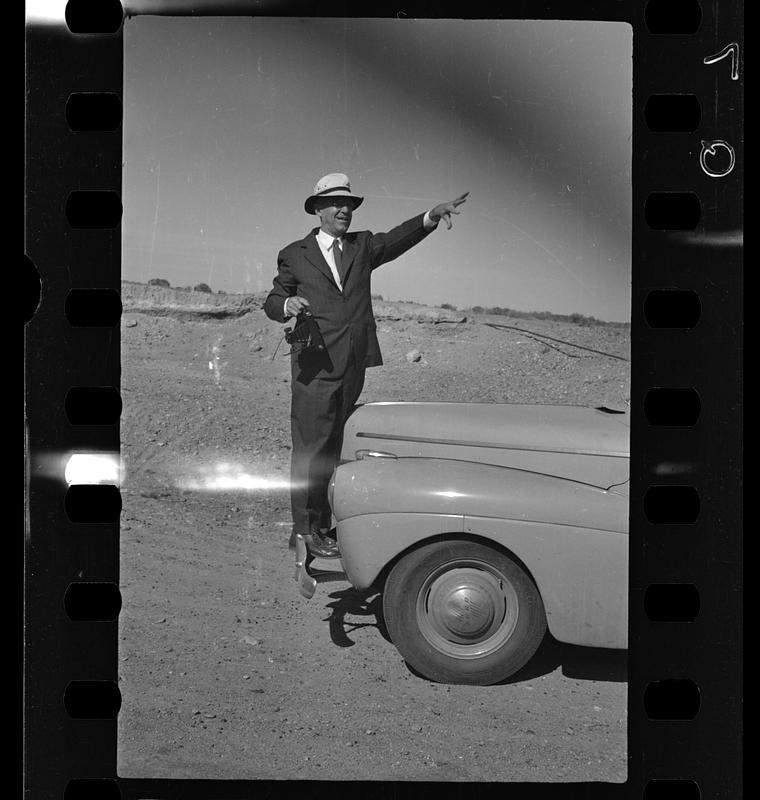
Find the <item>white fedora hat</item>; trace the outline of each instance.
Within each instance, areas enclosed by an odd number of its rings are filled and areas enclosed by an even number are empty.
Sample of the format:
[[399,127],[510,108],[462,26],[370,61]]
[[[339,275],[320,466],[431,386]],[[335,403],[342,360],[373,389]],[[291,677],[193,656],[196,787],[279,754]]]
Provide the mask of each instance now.
[[354,201],[354,208],[356,208],[362,203],[364,198],[352,193],[349,180],[346,174],[338,173],[331,173],[321,178],[316,184],[312,195],[306,199],[304,206],[306,213],[310,214],[314,214],[314,201],[319,198],[324,197],[351,197]]

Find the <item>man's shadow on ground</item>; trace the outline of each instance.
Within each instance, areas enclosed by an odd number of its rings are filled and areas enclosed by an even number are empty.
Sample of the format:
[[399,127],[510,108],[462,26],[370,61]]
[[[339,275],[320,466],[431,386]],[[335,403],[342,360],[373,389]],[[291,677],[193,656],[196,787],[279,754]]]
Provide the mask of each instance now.
[[[500,684],[507,685],[533,679],[552,672],[560,666],[563,676],[577,679],[616,682],[627,682],[627,669],[628,651],[571,645],[560,643],[547,631],[542,643],[527,665]],[[331,602],[326,604],[330,611],[328,620],[332,640],[338,647],[352,647],[355,643],[349,635],[356,629],[374,626],[387,641],[391,642],[382,617],[382,595],[375,590],[359,591],[350,587],[330,593]],[[347,615],[366,618],[366,621],[356,622],[346,620]],[[418,677],[426,679],[414,670],[408,667]]]

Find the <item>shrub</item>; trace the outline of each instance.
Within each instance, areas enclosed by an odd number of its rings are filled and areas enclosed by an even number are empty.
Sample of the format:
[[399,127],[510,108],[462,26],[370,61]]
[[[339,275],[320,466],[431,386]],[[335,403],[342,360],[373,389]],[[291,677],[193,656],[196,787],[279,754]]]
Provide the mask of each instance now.
[[205,283],[200,283],[192,287],[194,291],[206,293],[213,293],[211,288]]
[[457,307],[451,304],[447,303],[442,303],[439,308],[452,311],[458,311]]
[[161,278],[153,278],[148,281],[148,285],[155,286],[159,286],[167,288],[172,288],[168,280]]

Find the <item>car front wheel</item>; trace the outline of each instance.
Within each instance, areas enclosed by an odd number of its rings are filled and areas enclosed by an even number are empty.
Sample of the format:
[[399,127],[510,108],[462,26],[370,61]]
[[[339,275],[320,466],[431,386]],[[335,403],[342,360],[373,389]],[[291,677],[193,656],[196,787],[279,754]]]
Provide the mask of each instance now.
[[388,574],[383,594],[383,614],[390,638],[409,665],[425,677],[439,682],[487,685],[506,679],[526,664],[536,651],[546,631],[546,620],[542,600],[532,579],[516,562],[500,551],[476,542],[457,540],[426,544],[403,557]]

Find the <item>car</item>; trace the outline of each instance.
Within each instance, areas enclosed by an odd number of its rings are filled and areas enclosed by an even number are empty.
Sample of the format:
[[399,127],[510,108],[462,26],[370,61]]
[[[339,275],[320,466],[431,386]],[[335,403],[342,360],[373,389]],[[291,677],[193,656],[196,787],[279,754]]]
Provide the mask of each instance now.
[[[627,648],[629,473],[629,413],[611,408],[530,404],[379,402],[359,406],[345,425],[341,462],[332,475],[329,492],[345,576],[356,589],[382,592],[382,616],[390,638],[410,667],[423,676],[437,682],[488,685],[507,680],[530,661],[548,630],[559,643],[619,649]],[[297,551],[297,575],[303,595],[312,596],[315,586],[302,541]]]

